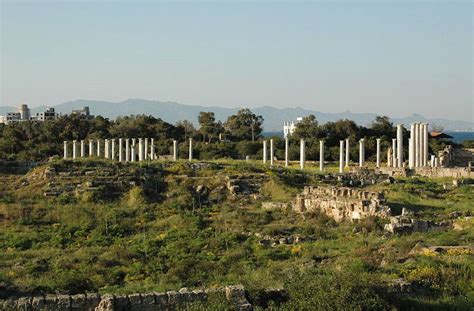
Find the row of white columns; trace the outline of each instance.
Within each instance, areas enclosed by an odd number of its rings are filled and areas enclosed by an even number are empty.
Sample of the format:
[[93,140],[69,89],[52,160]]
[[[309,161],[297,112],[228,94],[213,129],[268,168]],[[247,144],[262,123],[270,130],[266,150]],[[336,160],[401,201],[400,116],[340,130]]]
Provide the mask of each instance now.
[[[121,139],[88,140],[88,152],[87,156],[91,157],[95,156],[113,160],[132,162],[136,161],[137,153],[137,139],[138,141],[138,160],[141,161],[148,159],[156,159],[154,144],[154,139],[143,138],[135,139],[125,139],[119,138]],[[84,140],[78,141],[73,139],[72,144],[72,159],[81,158],[86,158],[86,141]],[[63,158],[65,159],[69,158],[68,145],[68,141],[64,141],[63,154]]]
[[[340,147],[339,170],[341,173],[344,169],[344,167],[348,167],[349,159],[349,139],[340,141]],[[304,139],[300,139],[300,168],[304,169],[306,160],[305,155],[306,144]],[[365,139],[361,139],[359,142],[360,146],[359,161],[359,166],[363,167],[365,163]],[[324,162],[325,144],[323,140],[320,141],[319,163],[319,167],[320,171],[324,171]],[[285,140],[285,167],[288,167],[289,163],[289,141],[287,137]],[[274,140],[270,138],[270,165],[273,166],[274,164]],[[263,164],[267,164],[267,142],[265,139],[263,142]],[[377,157],[377,165],[380,166],[380,139],[377,139],[378,152]]]
[[[155,152],[154,139],[142,138],[123,139],[121,137],[118,141],[118,148],[116,148],[116,139],[93,140],[89,140],[88,157],[98,156],[108,159],[115,160],[117,155],[118,162],[119,161],[131,162],[157,159],[157,156]],[[81,158],[86,158],[85,147],[85,141],[81,140],[78,145],[78,140],[72,140],[72,159]],[[178,142],[173,139],[172,158],[175,162],[178,158]],[[193,158],[193,139],[189,138],[189,151],[188,158],[191,162]],[[68,141],[64,141],[63,159],[69,159],[68,145]],[[124,141],[125,143],[125,151],[124,148]]]

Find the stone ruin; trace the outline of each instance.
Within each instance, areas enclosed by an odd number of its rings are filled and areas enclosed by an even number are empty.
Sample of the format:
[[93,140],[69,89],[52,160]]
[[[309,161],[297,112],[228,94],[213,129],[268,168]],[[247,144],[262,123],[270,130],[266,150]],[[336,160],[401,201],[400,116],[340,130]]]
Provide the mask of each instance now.
[[452,221],[447,221],[439,222],[419,220],[413,218],[413,212],[405,208],[402,208],[402,214],[397,216],[390,217],[390,223],[384,225],[384,230],[393,234],[399,234],[417,232],[423,232],[436,229],[441,230],[446,229],[452,227]]
[[339,222],[346,220],[356,221],[371,216],[376,216],[386,218],[391,215],[391,210],[386,204],[383,194],[379,192],[373,192],[343,187],[325,187],[321,186],[317,187],[310,186],[306,186],[301,194],[297,195],[295,202],[293,204],[293,210],[300,213],[316,211],[319,211]]
[[[161,310],[177,310],[186,309],[186,306],[192,303],[201,302],[205,304],[211,294],[222,294],[231,304],[235,306],[235,310],[253,310],[253,306],[248,300],[246,295],[245,288],[241,285],[231,285],[220,288],[201,290],[190,290],[184,287],[178,291],[158,292],[124,295],[112,295],[108,294],[100,296],[101,295],[93,293],[70,295],[54,295],[27,297],[11,298],[4,300],[0,300],[0,310],[52,310],[97,311],[129,311],[138,310],[142,311]],[[266,289],[264,300],[283,301],[287,300],[286,291],[279,289]]]
[[448,145],[442,150],[438,152],[439,164],[442,167],[469,167],[470,163],[474,162],[474,150],[470,149],[454,148],[450,145]]
[[229,192],[231,196],[236,197],[243,196],[258,195],[263,183],[269,178],[264,174],[252,174],[248,175],[232,175],[226,176],[226,181],[227,181],[226,185]]

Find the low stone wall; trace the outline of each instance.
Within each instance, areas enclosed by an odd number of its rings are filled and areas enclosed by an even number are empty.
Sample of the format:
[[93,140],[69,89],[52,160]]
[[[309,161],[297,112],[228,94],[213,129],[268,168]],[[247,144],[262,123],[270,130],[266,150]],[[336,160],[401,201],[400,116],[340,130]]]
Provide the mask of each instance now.
[[175,310],[180,307],[184,307],[188,304],[195,302],[206,302],[209,296],[214,293],[219,294],[223,294],[229,302],[236,306],[236,310],[253,310],[252,306],[247,300],[244,287],[241,285],[233,285],[218,289],[204,290],[189,290],[185,288],[178,291],[169,291],[165,293],[153,293],[122,295],[105,295],[101,296],[97,294],[59,295],[38,296],[32,297],[11,298],[6,300],[0,300],[0,310],[59,310],[82,311],[132,311],[139,310],[143,311],[154,310]]
[[353,221],[365,218],[369,216],[389,217],[391,213],[390,208],[385,203],[385,199],[382,193],[377,192],[373,192],[343,187],[319,187],[307,186],[301,194],[297,195],[296,199],[293,205],[293,210],[301,213],[305,212],[318,210],[337,221],[349,220]]
[[438,167],[425,167],[421,168],[414,168],[414,174],[419,175],[424,177],[435,178],[447,177],[452,178],[467,178],[474,177],[474,173],[470,168],[466,167],[456,167],[452,168]]

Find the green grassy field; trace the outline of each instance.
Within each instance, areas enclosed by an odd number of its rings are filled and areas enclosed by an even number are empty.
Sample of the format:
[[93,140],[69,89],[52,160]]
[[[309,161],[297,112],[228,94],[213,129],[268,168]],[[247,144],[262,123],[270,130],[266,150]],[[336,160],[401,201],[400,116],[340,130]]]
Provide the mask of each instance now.
[[[207,168],[192,173],[194,177],[208,177],[208,184],[224,183],[219,176],[253,171],[269,176],[261,191],[262,196],[256,199],[246,199],[223,196],[218,203],[197,205],[188,183],[174,177],[181,174],[191,174],[184,164],[140,164],[154,166],[165,176],[166,192],[158,197],[150,197],[139,187],[132,187],[118,199],[102,199],[86,195],[43,198],[42,191],[46,181],[30,182],[27,187],[16,189],[25,177],[8,175],[0,178],[0,292],[3,296],[39,293],[80,293],[84,292],[121,293],[174,290],[184,287],[212,287],[241,283],[256,297],[263,288],[285,287],[291,300],[273,309],[291,310],[404,309],[409,310],[432,309],[470,309],[474,303],[474,253],[467,251],[436,253],[409,254],[415,245],[474,245],[473,218],[461,221],[461,229],[390,236],[383,232],[383,219],[367,219],[359,223],[338,223],[322,215],[314,214],[304,217],[289,210],[264,210],[260,208],[262,201],[290,202],[305,184],[313,184],[321,179],[316,164],[308,163],[303,179],[297,163],[293,163],[284,176],[278,172],[283,168],[270,169],[260,164],[222,160],[223,168]],[[366,188],[384,192],[389,205],[395,210],[407,207],[417,212],[418,217],[437,221],[445,219],[454,211],[473,212],[474,188],[468,184],[444,190],[441,184],[449,180],[432,180],[421,178],[400,178],[393,184],[376,184]],[[387,292],[385,283],[401,277],[414,284],[419,290],[409,295],[395,295]],[[265,247],[258,242],[264,236],[305,236],[303,243]],[[337,170],[336,165],[327,165],[328,172]]]

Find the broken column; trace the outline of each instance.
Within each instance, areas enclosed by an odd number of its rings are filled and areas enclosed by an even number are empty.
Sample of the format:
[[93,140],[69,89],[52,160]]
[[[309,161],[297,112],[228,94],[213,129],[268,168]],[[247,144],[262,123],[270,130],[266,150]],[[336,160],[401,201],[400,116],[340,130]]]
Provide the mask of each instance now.
[[300,167],[303,171],[305,164],[305,141],[306,140],[302,139],[300,141]]
[[340,140],[340,148],[339,165],[339,173],[343,173],[344,169],[344,145],[345,141],[344,140]]
[[324,141],[322,140],[320,140],[320,146],[319,163],[319,169],[321,172],[324,171],[324,154],[325,150]]
[[363,137],[359,142],[359,167],[363,167],[365,163],[365,140]]
[[288,138],[285,138],[285,167],[288,167],[289,161],[289,142]]
[[389,147],[387,151],[387,167],[392,167],[392,147]]
[[382,139],[378,138],[376,140],[376,167],[379,168],[380,168],[380,157],[381,145],[380,147],[381,140]]
[[350,152],[350,147],[349,142],[350,144],[349,138],[346,138],[345,143],[345,167],[349,167],[349,163],[350,155],[349,150]]
[[63,144],[64,147],[63,152],[63,158],[66,159],[67,159],[67,153],[68,155],[67,148],[67,141],[64,141]]
[[409,138],[408,147],[409,153],[408,160],[409,168],[412,169],[413,169],[413,150],[412,152],[413,146],[413,141],[412,137]]
[[273,166],[274,164],[274,140],[272,139],[270,139],[270,165]]
[[400,124],[398,125],[397,126],[397,166],[399,167],[403,167],[403,126],[404,125]]
[[267,158],[267,141],[265,140],[263,140],[263,157],[262,155],[263,159],[263,164],[266,164]]

